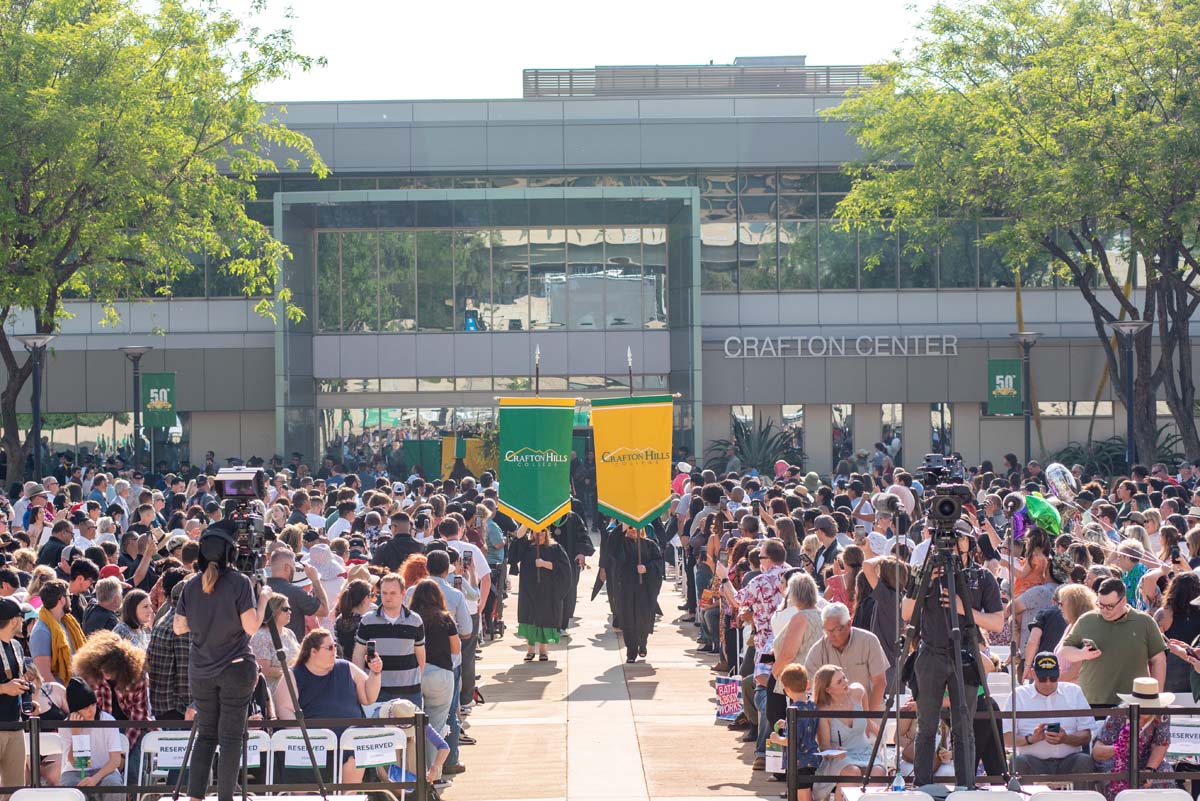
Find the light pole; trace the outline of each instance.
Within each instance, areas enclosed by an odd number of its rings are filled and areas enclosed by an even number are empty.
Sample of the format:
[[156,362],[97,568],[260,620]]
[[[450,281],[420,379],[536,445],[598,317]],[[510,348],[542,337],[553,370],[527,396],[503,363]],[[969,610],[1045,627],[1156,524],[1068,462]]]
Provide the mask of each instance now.
[[133,365],[133,427],[134,449],[134,468],[138,470],[141,466],[141,409],[140,386],[140,360],[148,352],[152,350],[152,346],[126,346],[119,349]]
[[1022,384],[1022,405],[1024,421],[1024,458],[1026,467],[1032,458],[1031,451],[1031,436],[1032,414],[1031,391],[1031,350],[1041,337],[1041,332],[1021,331],[1010,334],[1010,337],[1018,343],[1022,351],[1022,367],[1023,371]]
[[41,421],[41,408],[42,360],[46,347],[56,336],[51,334],[30,334],[14,336],[30,354],[32,362],[32,376],[33,384],[31,390],[33,457],[34,473],[33,480],[40,482],[42,478]]
[[1136,462],[1137,456],[1134,433],[1135,423],[1135,414],[1133,398],[1134,392],[1134,336],[1152,324],[1144,320],[1120,320],[1105,324],[1116,334],[1124,358],[1126,422],[1126,451],[1127,469],[1131,469]]

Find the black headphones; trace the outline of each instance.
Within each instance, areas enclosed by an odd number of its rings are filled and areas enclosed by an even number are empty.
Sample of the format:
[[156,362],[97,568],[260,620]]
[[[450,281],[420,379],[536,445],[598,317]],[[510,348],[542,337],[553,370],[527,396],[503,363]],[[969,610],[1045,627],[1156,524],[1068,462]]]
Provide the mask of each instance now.
[[238,546],[232,535],[222,528],[215,526],[210,526],[202,534],[199,540],[200,558],[206,562],[217,562],[219,567],[227,567],[235,562],[238,550]]

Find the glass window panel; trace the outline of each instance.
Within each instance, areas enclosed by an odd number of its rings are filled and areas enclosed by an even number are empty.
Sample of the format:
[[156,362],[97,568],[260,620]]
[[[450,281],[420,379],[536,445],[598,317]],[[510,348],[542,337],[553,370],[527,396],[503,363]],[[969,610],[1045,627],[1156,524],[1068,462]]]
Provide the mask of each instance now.
[[780,219],[815,219],[818,215],[818,204],[816,195],[795,195],[793,196],[780,196],[778,203],[779,215]]
[[931,411],[931,452],[949,455],[953,449],[953,438],[951,405],[947,403],[932,403],[930,407]]
[[844,469],[839,471],[837,466],[844,460],[852,460],[854,452],[854,429],[853,406],[849,404],[833,404],[831,408],[832,422],[832,440],[833,466],[838,475],[848,476],[849,471]]
[[281,183],[280,178],[260,177],[254,181],[255,193],[256,199],[262,201],[272,201],[275,193],[280,191]]
[[234,254],[227,258],[222,259],[210,255],[207,261],[207,292],[209,298],[241,298],[246,297],[244,280],[230,273],[226,266],[236,255],[236,245],[232,247]]
[[837,205],[846,196],[841,194],[823,194],[819,196],[819,216],[824,219],[831,219],[834,217]]
[[937,251],[933,238],[926,236],[915,236],[903,230],[900,233],[899,276],[900,288],[936,288],[936,263]]
[[432,377],[422,377],[418,379],[418,391],[424,392],[441,391],[453,391],[454,387],[454,381],[452,378]]
[[410,189],[415,188],[418,182],[417,178],[409,176],[403,177],[385,177],[379,179],[379,189],[383,190],[388,189]]
[[528,177],[528,187],[532,188],[549,187],[559,187],[564,186],[565,176],[557,175],[538,175]]
[[568,292],[566,277],[566,238],[564,229],[532,229],[530,233],[530,328],[537,330],[560,328],[566,325],[567,296]]
[[497,376],[493,377],[494,387],[495,391],[515,391],[526,392],[532,390],[532,382],[531,378],[527,376],[511,377],[503,377]]
[[641,300],[643,313],[642,322],[646,328],[662,329],[667,327],[668,319],[667,308],[667,267],[668,249],[666,228],[648,228],[643,230],[643,271]]
[[[603,329],[605,325],[605,289],[604,234],[601,228],[571,228],[566,230],[569,284],[567,325],[571,329],[594,330]],[[637,308],[641,304],[638,297],[632,308]]]
[[428,175],[424,176],[413,176],[411,179],[411,188],[420,189],[445,189],[452,188],[454,180],[452,176],[439,176]]
[[604,376],[570,376],[568,379],[568,387],[570,390],[593,391],[601,391],[605,389],[606,385],[606,380]]
[[480,330],[490,330],[492,326],[491,280],[491,238],[489,230],[475,231],[460,231],[455,233],[455,325],[457,330],[467,331]]
[[820,289],[857,289],[857,233],[853,230],[843,231],[838,223],[828,222],[821,222],[819,229],[819,247]]
[[497,200],[489,200],[491,225],[501,228],[524,228],[529,226],[529,210],[527,201],[523,199]]
[[171,283],[171,296],[178,298],[201,298],[205,296],[205,258],[203,254],[190,254],[188,260],[193,266],[189,271],[177,275]]
[[419,201],[416,205],[416,226],[423,228],[450,228],[453,223],[453,207],[449,201]]
[[774,195],[751,195],[739,199],[739,213],[741,221],[774,221],[776,217],[775,199]]
[[819,189],[821,193],[846,193],[850,191],[852,183],[851,177],[845,174],[838,172],[821,172],[819,175]]
[[697,183],[694,175],[690,174],[661,174],[647,175],[636,175],[637,185],[655,187],[693,186]]
[[415,314],[414,255],[416,233],[407,231],[384,231],[379,233],[380,264],[381,330],[387,332],[414,331],[416,326]]
[[540,391],[567,391],[568,385],[568,380],[566,376],[548,376],[544,375],[540,377]]
[[454,381],[454,387],[456,391],[492,391],[492,383],[490,375],[480,377],[457,377]]
[[[1017,265],[1012,258],[998,247],[981,245],[979,249],[980,273],[980,287],[1011,287],[1015,285],[1014,269],[1019,266],[1021,271],[1022,285],[1029,288],[1050,287],[1054,285],[1053,271],[1049,267],[1049,257],[1032,259],[1024,265]],[[999,231],[1007,224],[1005,220],[982,220],[980,224],[980,240],[989,234]]]
[[749,424],[753,424],[754,420],[754,405],[732,405],[731,412],[732,417],[741,422]]
[[882,404],[881,427],[881,443],[885,446],[885,450],[895,466],[901,464],[902,454],[901,450],[903,439],[903,404],[897,403]]
[[405,202],[391,202],[378,204],[379,212],[379,225],[383,228],[410,228],[415,227],[416,219],[416,204],[410,201]]
[[737,286],[736,282],[737,250],[737,225],[730,223],[702,223],[701,228],[701,251],[702,289],[706,291],[735,291]]
[[959,220],[949,222],[949,229],[939,248],[938,260],[939,284],[941,288],[977,288],[976,262],[976,244],[977,236],[976,225],[973,220]]
[[803,194],[814,193],[818,192],[817,173],[812,172],[804,173],[780,173],[779,178],[779,192],[784,193],[799,193]]
[[378,186],[378,179],[373,176],[368,178],[342,178],[340,182],[340,188],[343,190],[375,190]]
[[340,233],[321,232],[317,237],[317,332],[340,332],[341,316],[340,279]]
[[249,218],[258,222],[272,231],[274,224],[274,206],[273,202],[259,202],[249,202],[245,204],[246,213]]
[[525,188],[528,184],[528,179],[523,176],[492,176],[491,181],[493,187],[498,188]]
[[779,256],[780,290],[815,290],[817,286],[817,224],[813,222],[797,222],[789,221],[779,223]]
[[739,224],[739,287],[741,291],[777,291],[778,287],[777,277],[776,228],[775,223],[765,222],[753,222]]
[[342,234],[342,330],[348,332],[379,332],[379,310],[378,235],[374,232],[351,232]]
[[668,389],[668,376],[664,375],[645,375],[643,376],[635,376],[635,385],[644,389]]
[[455,228],[485,228],[491,225],[490,216],[489,201],[482,200],[457,200],[452,203],[454,223]]
[[748,195],[774,195],[776,191],[776,172],[767,172],[765,173],[739,173],[738,180],[738,188],[739,194]]
[[626,329],[641,325],[647,304],[653,304],[654,297],[645,297],[643,283],[642,229],[637,227],[613,227],[603,231],[604,247],[606,306],[606,323],[609,328]]
[[792,405],[784,404],[781,409],[783,430],[788,433],[790,439],[789,445],[800,453],[804,453],[804,405]]
[[444,231],[419,231],[414,234],[416,245],[417,305],[417,322],[420,331],[447,331],[453,329],[453,232]]
[[702,195],[736,195],[737,179],[736,173],[710,173],[702,174],[700,178],[700,190]]
[[707,196],[701,198],[700,214],[702,222],[719,221],[735,221],[737,216],[737,200],[735,196]]
[[415,378],[385,378],[380,380],[380,392],[414,392],[417,388],[417,382]]
[[502,229],[493,232],[493,297],[492,324],[495,330],[529,330],[529,263],[528,230]]
[[488,188],[490,182],[486,176],[455,176],[452,180],[454,188]]
[[860,279],[860,289],[895,289],[897,285],[897,238],[895,234],[887,230],[860,231],[859,243],[861,264]]

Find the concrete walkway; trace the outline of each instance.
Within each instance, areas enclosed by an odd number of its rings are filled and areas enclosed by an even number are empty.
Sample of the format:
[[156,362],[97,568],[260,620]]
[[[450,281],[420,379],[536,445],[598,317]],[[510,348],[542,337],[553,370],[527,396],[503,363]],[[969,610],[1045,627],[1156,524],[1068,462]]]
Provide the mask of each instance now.
[[525,644],[516,638],[516,578],[505,616],[510,632],[505,638],[486,645],[479,664],[480,686],[487,702],[468,718],[479,745],[462,747],[462,759],[467,768],[443,794],[447,801],[503,801],[523,799],[578,801],[677,801],[719,797],[779,799],[786,786],[750,769],[753,744],[739,743],[740,734],[715,721],[714,656],[696,653],[696,626],[678,622],[681,597],[670,582],[665,584],[659,602],[666,615],[649,640],[647,661],[626,666],[619,634],[608,628],[608,604],[603,591],[594,602],[587,599],[596,574],[593,560],[579,581],[578,623],[560,645],[551,647],[551,661],[524,663]]

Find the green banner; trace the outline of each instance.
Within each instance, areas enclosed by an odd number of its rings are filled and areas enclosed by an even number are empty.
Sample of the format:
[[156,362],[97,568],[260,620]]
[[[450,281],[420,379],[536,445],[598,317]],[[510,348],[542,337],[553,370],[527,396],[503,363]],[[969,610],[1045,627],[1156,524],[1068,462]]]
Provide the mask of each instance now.
[[175,381],[177,375],[173,372],[141,373],[141,401],[143,426],[149,428],[170,428],[177,424],[176,390]]
[[988,415],[1017,415],[1022,414],[1021,359],[988,359]]
[[570,510],[570,464],[575,402],[574,398],[499,398],[499,508],[512,518],[536,531],[543,530]]

